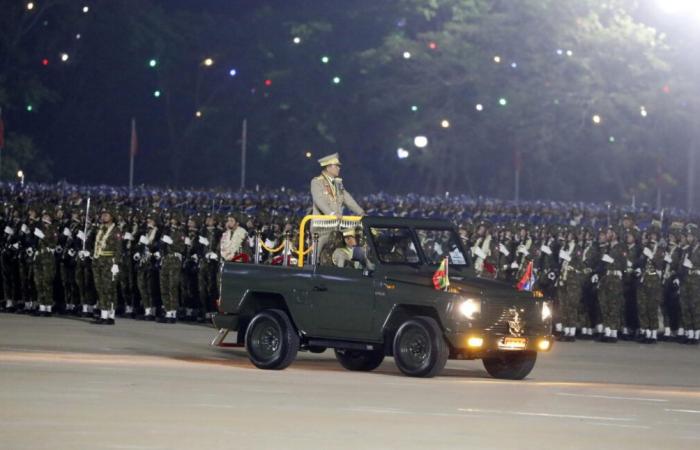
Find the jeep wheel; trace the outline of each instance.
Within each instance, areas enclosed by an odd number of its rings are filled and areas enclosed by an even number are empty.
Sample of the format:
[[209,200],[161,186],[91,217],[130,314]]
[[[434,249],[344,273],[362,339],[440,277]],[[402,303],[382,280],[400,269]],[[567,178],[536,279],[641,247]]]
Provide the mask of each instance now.
[[264,369],[278,370],[286,368],[295,359],[299,346],[299,338],[288,316],[283,310],[269,309],[260,312],[250,321],[245,334],[245,345],[251,362],[259,368]]
[[343,367],[348,370],[355,371],[371,371],[378,367],[382,362],[384,358],[384,354],[382,350],[367,351],[358,350],[335,349],[335,356]]
[[530,373],[534,366],[537,358],[537,352],[524,351],[522,352],[500,352],[494,357],[483,358],[483,363],[485,368],[490,375],[496,378],[515,380],[520,380],[524,378]]
[[396,364],[400,371],[409,376],[422,377],[432,377],[438,375],[444,367],[449,356],[449,349],[439,325],[432,317],[419,316],[407,320],[400,326],[394,338],[393,345],[393,353]]

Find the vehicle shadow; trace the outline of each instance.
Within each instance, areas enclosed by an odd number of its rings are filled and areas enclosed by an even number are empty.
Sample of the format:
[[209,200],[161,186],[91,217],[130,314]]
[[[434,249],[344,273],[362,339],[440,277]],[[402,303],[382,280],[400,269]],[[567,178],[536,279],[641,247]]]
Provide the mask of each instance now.
[[[227,350],[220,349],[217,354],[221,355],[222,359],[175,357],[175,359],[192,363],[212,364],[227,367],[231,367],[255,370],[259,370],[249,360],[246,351],[241,349]],[[301,357],[295,360],[289,367],[293,369],[335,372],[350,372],[345,369],[333,358],[328,356],[330,352],[320,355],[313,355],[305,353],[300,353]],[[470,369],[445,368],[438,377],[461,378],[493,378],[484,370]],[[387,357],[380,367],[369,373],[387,376],[406,378],[394,365],[393,358]]]

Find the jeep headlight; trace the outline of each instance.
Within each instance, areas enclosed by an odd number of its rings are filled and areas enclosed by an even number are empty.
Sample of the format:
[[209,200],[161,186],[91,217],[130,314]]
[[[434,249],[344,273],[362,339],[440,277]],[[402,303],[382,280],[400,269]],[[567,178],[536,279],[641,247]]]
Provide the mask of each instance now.
[[552,312],[548,302],[543,302],[541,316],[542,314],[542,320],[544,321],[551,318],[552,316]]
[[475,319],[476,314],[480,313],[481,307],[480,301],[468,298],[461,302],[458,307],[459,312],[467,319]]

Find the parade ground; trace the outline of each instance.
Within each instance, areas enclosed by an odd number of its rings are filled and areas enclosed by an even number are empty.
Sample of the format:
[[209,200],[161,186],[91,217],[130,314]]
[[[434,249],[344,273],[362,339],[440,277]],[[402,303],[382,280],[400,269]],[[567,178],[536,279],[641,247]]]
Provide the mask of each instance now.
[[531,376],[522,382],[490,379],[479,361],[450,361],[440,378],[412,379],[401,375],[389,357],[374,373],[347,372],[336,361],[331,351],[320,354],[301,352],[290,368],[282,371],[262,371],[250,364],[244,350],[208,347],[215,330],[201,325],[167,325],[120,319],[114,327],[94,326],[84,319],[30,317],[0,314],[0,449],[29,449],[342,448],[696,448],[700,447],[700,348],[668,343],[648,346],[633,343],[605,344],[591,342],[559,343],[550,354],[542,354]]

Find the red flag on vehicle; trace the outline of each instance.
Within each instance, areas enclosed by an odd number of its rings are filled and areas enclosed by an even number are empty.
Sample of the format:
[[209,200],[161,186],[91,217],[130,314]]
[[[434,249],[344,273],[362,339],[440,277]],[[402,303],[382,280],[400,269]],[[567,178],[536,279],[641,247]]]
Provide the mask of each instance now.
[[527,266],[525,272],[520,280],[517,285],[517,289],[520,291],[532,291],[536,280],[533,271],[533,263],[534,262],[530,261]]
[[432,278],[433,284],[436,290],[447,290],[450,284],[449,279],[448,268],[449,264],[447,256],[442,261],[440,265],[434,274]]
[[132,118],[131,136],[130,147],[130,156],[135,156],[138,152],[138,142],[135,119]]

